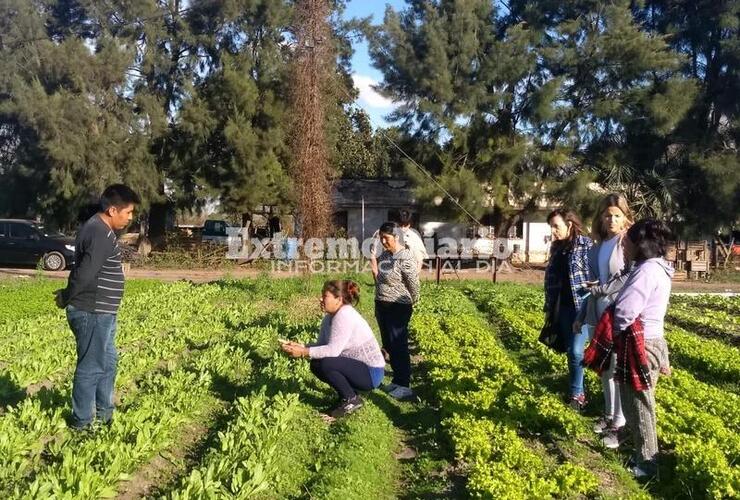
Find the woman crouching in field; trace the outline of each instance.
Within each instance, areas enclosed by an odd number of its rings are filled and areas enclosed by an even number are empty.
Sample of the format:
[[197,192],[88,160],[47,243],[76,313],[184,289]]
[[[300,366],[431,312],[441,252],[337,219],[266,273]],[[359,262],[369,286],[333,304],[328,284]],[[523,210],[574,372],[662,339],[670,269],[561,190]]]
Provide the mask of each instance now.
[[319,337],[316,343],[305,345],[293,342],[283,342],[281,348],[292,357],[307,357],[311,359],[310,366],[312,372],[321,380],[336,390],[341,400],[339,406],[330,412],[330,416],[336,418],[352,413],[363,406],[363,401],[356,391],[368,391],[378,387],[384,376],[385,361],[377,341],[368,323],[353,306],[359,302],[360,292],[358,284],[348,280],[325,281],[320,302],[321,308],[326,314],[321,324]]

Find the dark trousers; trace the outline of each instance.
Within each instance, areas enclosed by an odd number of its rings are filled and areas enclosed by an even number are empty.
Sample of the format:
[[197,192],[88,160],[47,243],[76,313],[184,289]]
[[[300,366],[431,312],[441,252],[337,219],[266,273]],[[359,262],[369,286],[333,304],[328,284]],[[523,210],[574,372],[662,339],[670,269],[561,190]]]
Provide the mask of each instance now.
[[315,359],[310,362],[310,368],[316,377],[336,390],[340,397],[345,400],[353,398],[356,394],[356,390],[367,391],[374,389],[368,366],[363,362],[353,359],[345,357],[330,357],[328,358]]
[[413,310],[412,305],[408,304],[375,301],[375,314],[380,331],[383,348],[389,353],[391,367],[393,371],[392,383],[406,387],[410,387],[411,367],[408,343],[409,337],[408,326]]
[[66,311],[67,319],[76,341],[77,362],[73,380],[72,401],[73,412],[72,425],[76,427],[83,427],[91,423],[94,417],[105,423],[111,419],[114,407],[113,396],[118,357],[115,346],[116,314],[91,313],[68,305]]

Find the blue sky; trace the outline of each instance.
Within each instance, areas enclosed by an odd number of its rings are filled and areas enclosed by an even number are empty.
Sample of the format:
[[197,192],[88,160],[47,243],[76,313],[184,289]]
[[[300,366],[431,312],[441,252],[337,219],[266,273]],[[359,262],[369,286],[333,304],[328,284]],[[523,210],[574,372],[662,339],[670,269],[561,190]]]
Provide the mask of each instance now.
[[[366,42],[363,40],[354,46],[355,52],[352,59],[353,80],[360,93],[357,104],[365,110],[369,115],[374,127],[387,125],[383,117],[393,109],[393,103],[373,91],[371,86],[382,80],[382,73],[373,67],[371,63]],[[376,24],[381,23],[387,4],[399,11],[406,3],[402,0],[388,0],[384,1],[368,0],[349,0],[343,16],[348,19],[353,17],[362,18],[373,15],[372,23]]]

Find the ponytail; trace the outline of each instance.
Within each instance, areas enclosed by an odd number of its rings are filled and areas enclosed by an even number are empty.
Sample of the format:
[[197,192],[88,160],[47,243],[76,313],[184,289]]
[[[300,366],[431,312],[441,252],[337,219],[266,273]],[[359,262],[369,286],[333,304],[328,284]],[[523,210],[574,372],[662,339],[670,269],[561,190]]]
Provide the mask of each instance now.
[[345,304],[354,305],[358,304],[360,299],[360,288],[358,284],[351,280],[332,280],[324,283],[322,294],[329,290],[335,297],[340,297]]

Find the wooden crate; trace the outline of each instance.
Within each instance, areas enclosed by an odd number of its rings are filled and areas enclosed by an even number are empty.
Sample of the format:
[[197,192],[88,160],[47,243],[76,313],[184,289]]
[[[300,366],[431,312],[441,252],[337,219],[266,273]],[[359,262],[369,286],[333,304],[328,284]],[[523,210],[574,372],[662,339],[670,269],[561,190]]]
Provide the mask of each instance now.
[[674,275],[672,279],[674,280],[672,281],[686,281],[688,278],[688,273],[686,272],[681,272],[677,271]]
[[706,241],[688,241],[686,248],[686,261],[692,261],[707,262],[709,257],[708,246]]
[[688,266],[688,270],[691,272],[707,272],[708,270],[708,263],[705,261],[690,261]]

